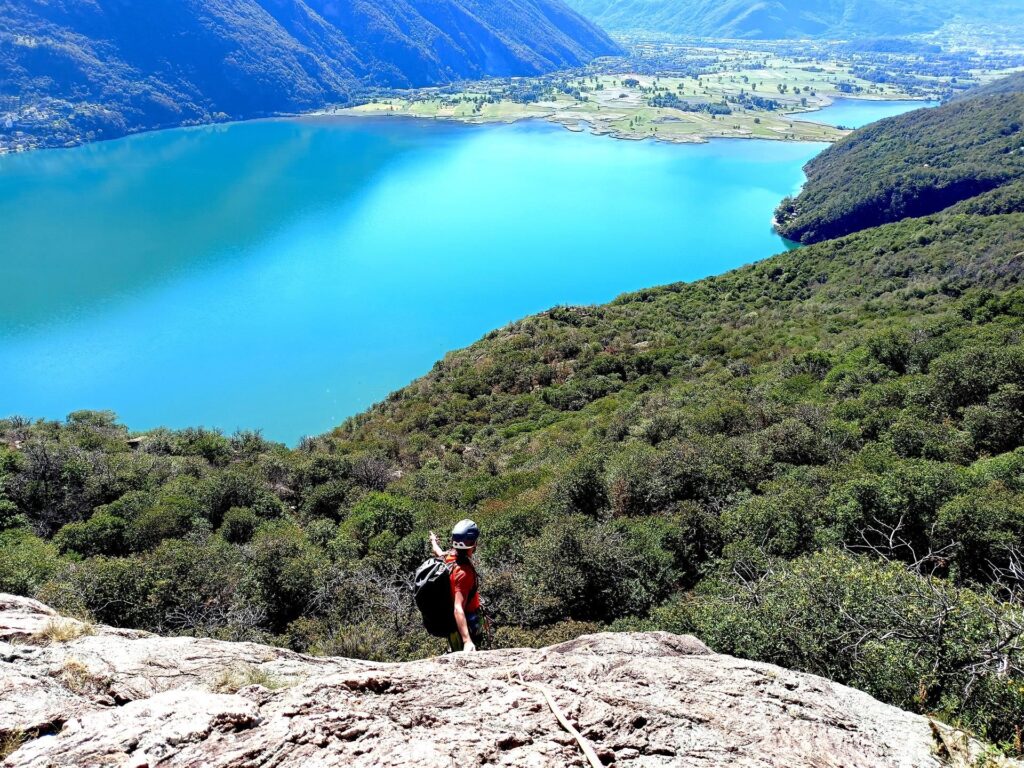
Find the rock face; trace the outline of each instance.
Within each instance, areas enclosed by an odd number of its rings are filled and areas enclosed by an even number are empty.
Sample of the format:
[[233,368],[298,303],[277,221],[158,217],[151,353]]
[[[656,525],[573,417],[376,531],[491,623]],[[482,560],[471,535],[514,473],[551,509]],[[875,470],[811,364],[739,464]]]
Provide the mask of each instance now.
[[974,764],[982,747],[954,730],[881,703],[867,695],[820,678],[715,654],[694,638],[663,633],[593,635],[541,650],[518,649],[455,655],[404,664],[382,664],[343,659],[319,659],[259,645],[187,638],[165,638],[139,632],[84,625],[29,599],[0,595],[0,748],[8,752],[2,768],[94,766],[285,767],[315,766],[441,768],[482,765],[535,767],[588,765],[579,744],[560,724],[546,702],[543,688],[606,765],[640,767],[672,766],[925,768]]

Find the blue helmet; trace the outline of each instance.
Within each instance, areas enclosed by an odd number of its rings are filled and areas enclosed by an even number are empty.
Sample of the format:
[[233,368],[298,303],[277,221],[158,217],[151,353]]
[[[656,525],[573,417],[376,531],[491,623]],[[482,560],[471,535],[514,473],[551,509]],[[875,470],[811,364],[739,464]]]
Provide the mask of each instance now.
[[452,539],[454,548],[459,549],[469,549],[475,546],[480,534],[480,530],[477,524],[473,520],[465,519],[456,524],[452,531]]

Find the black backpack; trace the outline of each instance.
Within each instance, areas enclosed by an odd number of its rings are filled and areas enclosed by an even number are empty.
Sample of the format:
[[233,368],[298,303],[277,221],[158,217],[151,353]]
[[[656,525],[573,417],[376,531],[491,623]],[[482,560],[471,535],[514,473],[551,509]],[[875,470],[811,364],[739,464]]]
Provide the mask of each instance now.
[[[453,599],[451,593],[450,576],[454,563],[447,563],[440,559],[433,557],[424,562],[416,571],[413,589],[415,602],[421,614],[424,627],[430,635],[440,637],[447,637],[456,630]],[[466,599],[467,603],[471,601],[477,590],[477,576],[472,589]]]

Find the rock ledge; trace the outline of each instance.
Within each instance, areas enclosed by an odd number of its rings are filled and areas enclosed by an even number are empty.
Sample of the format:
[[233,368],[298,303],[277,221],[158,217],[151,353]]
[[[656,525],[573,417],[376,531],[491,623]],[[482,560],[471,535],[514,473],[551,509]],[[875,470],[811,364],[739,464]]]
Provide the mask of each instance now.
[[533,683],[542,683],[606,765],[639,768],[668,766],[929,768],[976,764],[982,746],[947,727],[881,703],[867,695],[817,677],[715,654],[695,638],[661,633],[591,635],[542,650],[519,649],[455,655],[398,665],[316,658],[258,645],[188,638],[163,638],[140,632],[85,625],[26,598],[0,595],[0,747],[9,751],[2,768],[97,766],[280,767],[388,767],[515,766],[540,768],[587,765],[577,744],[561,727]]

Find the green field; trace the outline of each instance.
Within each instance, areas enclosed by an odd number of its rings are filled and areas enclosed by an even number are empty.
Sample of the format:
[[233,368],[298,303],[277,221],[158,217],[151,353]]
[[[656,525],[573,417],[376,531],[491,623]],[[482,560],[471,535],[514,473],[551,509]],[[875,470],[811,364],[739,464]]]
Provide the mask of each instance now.
[[[716,56],[719,72],[690,76],[666,76],[625,72],[596,72],[540,78],[469,83],[451,93],[433,89],[388,94],[348,109],[332,110],[335,114],[366,115],[401,115],[476,123],[510,122],[527,119],[543,119],[577,129],[624,139],[654,139],[680,143],[701,142],[713,138],[752,138],[800,141],[836,141],[846,133],[831,126],[793,120],[788,113],[813,111],[829,105],[836,97],[847,96],[868,99],[908,99],[914,96],[893,85],[873,83],[852,75],[850,67],[839,62],[825,63],[809,59],[800,60],[758,52],[693,49],[692,55]],[[542,98],[529,101],[515,98],[526,89],[542,92]],[[712,114],[701,106],[717,107],[727,104],[730,114]],[[652,105],[676,97],[682,105]],[[764,107],[751,99],[768,101]]]

